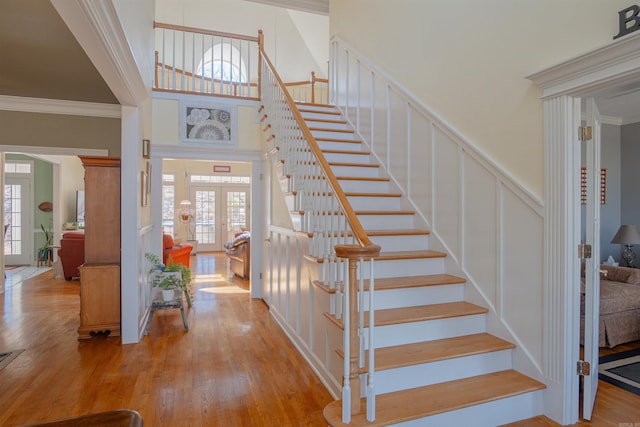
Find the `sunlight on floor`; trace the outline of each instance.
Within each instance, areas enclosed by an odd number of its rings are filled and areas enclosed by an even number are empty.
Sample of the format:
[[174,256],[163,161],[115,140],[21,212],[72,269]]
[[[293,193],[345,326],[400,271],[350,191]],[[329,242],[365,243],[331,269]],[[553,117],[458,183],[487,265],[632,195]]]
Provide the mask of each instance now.
[[193,279],[193,281],[197,283],[216,282],[224,282],[228,281],[227,277],[226,277],[221,274],[202,274],[198,273]]
[[249,290],[243,289],[237,286],[224,286],[220,287],[215,287],[201,288],[197,291],[202,292],[218,294],[245,294],[249,293]]

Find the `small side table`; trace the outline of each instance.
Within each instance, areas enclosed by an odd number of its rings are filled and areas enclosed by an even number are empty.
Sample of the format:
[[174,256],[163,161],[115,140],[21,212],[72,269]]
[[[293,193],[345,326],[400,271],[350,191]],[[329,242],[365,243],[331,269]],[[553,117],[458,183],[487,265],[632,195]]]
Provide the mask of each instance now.
[[174,290],[174,298],[170,300],[166,301],[164,300],[161,292],[158,293],[154,298],[151,305],[151,310],[148,323],[147,324],[147,329],[146,334],[148,332],[154,312],[158,310],[173,309],[180,309],[184,328],[185,332],[188,332],[189,329],[183,302],[183,295],[181,290]]

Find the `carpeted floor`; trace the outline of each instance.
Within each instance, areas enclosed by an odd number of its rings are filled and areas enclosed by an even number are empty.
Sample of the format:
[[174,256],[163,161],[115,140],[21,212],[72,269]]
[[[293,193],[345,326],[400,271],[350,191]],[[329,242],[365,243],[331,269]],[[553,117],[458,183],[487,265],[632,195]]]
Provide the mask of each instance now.
[[599,379],[622,388],[633,393],[640,395],[640,349],[637,349],[601,357],[599,361]]
[[24,350],[12,350],[14,351],[10,351],[0,352],[0,369],[3,369],[5,367],[12,361],[21,354]]

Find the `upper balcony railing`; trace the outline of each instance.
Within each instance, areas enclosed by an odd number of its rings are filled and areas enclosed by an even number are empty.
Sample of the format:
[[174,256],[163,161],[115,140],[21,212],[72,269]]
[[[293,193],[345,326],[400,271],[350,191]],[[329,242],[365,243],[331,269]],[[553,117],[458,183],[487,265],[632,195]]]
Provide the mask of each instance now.
[[[156,50],[155,60],[156,66],[154,90],[160,91],[215,95],[221,97],[235,97],[251,99],[259,99],[258,36],[248,36],[154,22]],[[286,83],[285,85],[295,101],[324,104],[328,103],[328,80],[316,77],[313,71],[308,80]]]

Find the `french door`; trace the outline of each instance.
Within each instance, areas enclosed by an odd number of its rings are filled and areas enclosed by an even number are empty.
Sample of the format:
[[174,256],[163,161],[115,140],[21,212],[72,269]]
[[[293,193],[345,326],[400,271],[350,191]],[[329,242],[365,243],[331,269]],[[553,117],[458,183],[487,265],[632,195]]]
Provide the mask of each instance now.
[[31,232],[33,229],[31,218],[32,212],[31,201],[31,179],[28,177],[13,177],[6,174],[4,188],[4,197],[3,201],[4,205],[4,259],[5,265],[27,265],[31,264],[33,251],[33,241]]
[[235,233],[239,232],[244,228],[248,228],[247,218],[249,217],[249,185],[234,185],[224,186],[203,184],[203,185],[190,185],[190,198],[194,212],[194,218],[195,222],[194,233],[195,238],[198,242],[198,251],[223,251],[223,243],[233,239]]

